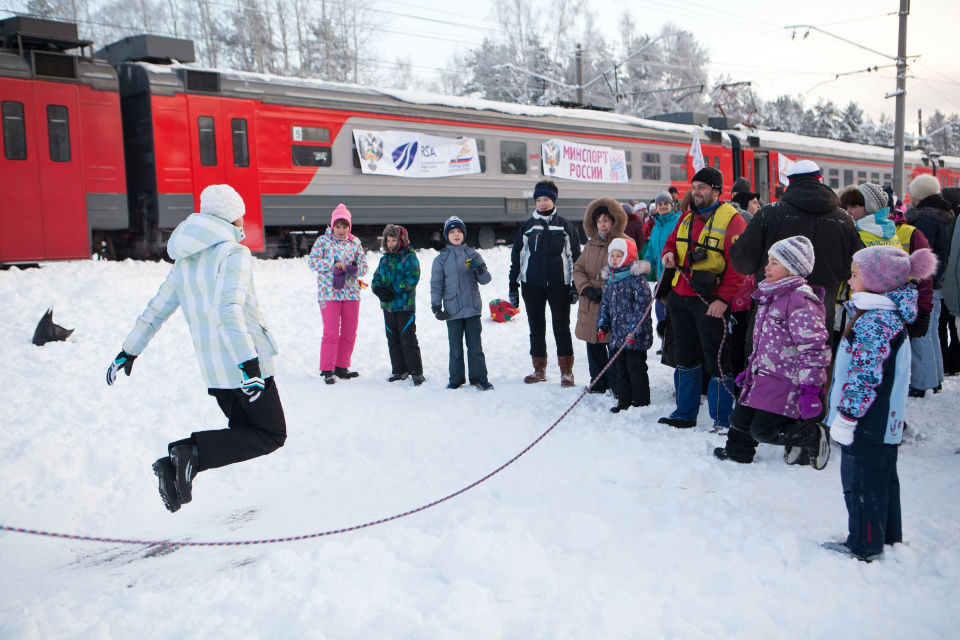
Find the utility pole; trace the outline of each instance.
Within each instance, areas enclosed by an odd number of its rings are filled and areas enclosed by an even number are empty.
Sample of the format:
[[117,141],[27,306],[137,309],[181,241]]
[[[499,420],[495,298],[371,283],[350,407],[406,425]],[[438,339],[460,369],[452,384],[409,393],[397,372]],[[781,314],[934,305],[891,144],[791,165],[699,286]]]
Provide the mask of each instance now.
[[577,87],[577,102],[582,106],[584,103],[583,80],[582,51],[581,46],[578,42],[576,45],[576,65]]
[[897,62],[897,76],[896,105],[894,155],[893,180],[892,188],[896,194],[904,195],[904,146],[905,124],[907,55],[906,51],[907,29],[907,18],[909,14],[909,0],[900,0],[899,21],[899,36]]
[[923,127],[922,120],[922,109],[918,109],[918,140],[924,136],[922,131]]

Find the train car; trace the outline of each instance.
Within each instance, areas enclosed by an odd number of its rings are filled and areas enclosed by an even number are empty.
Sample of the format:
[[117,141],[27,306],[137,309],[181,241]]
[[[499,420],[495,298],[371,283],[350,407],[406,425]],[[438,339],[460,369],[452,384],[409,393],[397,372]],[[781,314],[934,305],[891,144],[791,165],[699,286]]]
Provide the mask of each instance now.
[[3,151],[0,166],[0,263],[31,263],[48,260],[90,258],[94,230],[115,231],[129,227],[120,122],[119,88],[115,71],[109,64],[91,57],[66,53],[92,44],[78,39],[75,25],[21,17],[0,20],[0,107],[2,114]]

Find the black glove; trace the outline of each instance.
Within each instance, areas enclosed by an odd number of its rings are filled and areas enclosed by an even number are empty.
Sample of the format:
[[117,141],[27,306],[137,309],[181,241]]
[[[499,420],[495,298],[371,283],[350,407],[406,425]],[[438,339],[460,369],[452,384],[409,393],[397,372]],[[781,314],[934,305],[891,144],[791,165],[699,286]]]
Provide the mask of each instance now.
[[240,386],[243,393],[250,397],[249,402],[252,403],[259,399],[265,388],[265,383],[261,376],[260,366],[257,358],[253,358],[238,365],[242,372],[244,379]]
[[447,320],[450,316],[450,314],[442,310],[441,305],[434,305],[431,309],[437,319],[443,321]]
[[474,270],[477,275],[481,275],[486,272],[486,265],[476,258],[470,258],[465,262],[465,266],[469,269]]
[[584,294],[586,298],[596,303],[601,303],[602,299],[602,289],[591,287],[593,286],[589,286],[584,290]]
[[569,301],[572,306],[578,303],[580,297],[574,286],[571,286],[569,292]]
[[916,320],[911,324],[907,326],[907,330],[908,336],[912,339],[919,339],[926,335],[929,328],[930,320],[930,312],[918,311]]
[[520,298],[519,287],[515,285],[511,285],[509,291],[509,302],[514,308],[519,309],[520,305]]
[[377,285],[372,288],[372,292],[383,302],[387,302],[392,300],[394,296],[394,292],[392,288],[382,285]]
[[122,369],[128,377],[131,375],[133,364],[137,356],[129,354],[125,351],[121,350],[108,369],[106,376],[106,381],[109,386],[113,385],[116,379],[117,372]]

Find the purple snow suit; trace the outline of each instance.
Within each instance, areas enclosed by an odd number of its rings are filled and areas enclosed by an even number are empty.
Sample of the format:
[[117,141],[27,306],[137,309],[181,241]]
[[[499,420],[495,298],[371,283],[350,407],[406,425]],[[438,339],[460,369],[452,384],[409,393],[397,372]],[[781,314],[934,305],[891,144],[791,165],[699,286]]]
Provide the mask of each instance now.
[[828,334],[825,324],[824,291],[821,287],[811,287],[803,277],[791,276],[772,283],[760,282],[753,296],[758,302],[753,337],[753,351],[748,362],[739,402],[749,407],[796,419],[800,417],[798,403],[802,385],[824,387],[832,354],[827,344]]

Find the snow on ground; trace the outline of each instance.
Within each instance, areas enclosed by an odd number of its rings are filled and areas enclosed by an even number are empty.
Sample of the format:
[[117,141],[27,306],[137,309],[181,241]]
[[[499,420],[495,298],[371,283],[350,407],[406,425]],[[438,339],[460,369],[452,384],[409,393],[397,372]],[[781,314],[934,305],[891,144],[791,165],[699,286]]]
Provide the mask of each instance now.
[[[723,439],[708,433],[705,404],[697,430],[677,431],[655,422],[672,407],[671,371],[652,364],[653,406],[612,416],[613,398],[589,395],[555,430],[515,464],[466,494],[424,512],[364,530],[307,541],[248,547],[170,549],[63,540],[0,531],[0,638],[686,638],[955,638],[960,624],[960,440],[956,418],[960,381],[948,378],[942,394],[910,402],[911,433],[900,454],[905,541],[868,566],[820,549],[820,542],[844,537],[847,521],[839,480],[839,453],[824,472],[785,466],[779,449],[763,445],[755,465],[739,466],[710,456]],[[150,466],[170,441],[226,422],[203,387],[183,318],[177,312],[134,365],[133,375],[107,388],[104,371],[169,267],[165,264],[82,262],[0,272],[0,352],[6,373],[0,394],[0,524],[90,536],[147,540],[237,541],[294,536],[347,527],[409,510],[458,490],[504,463],[545,431],[579,394],[561,387],[552,349],[548,384],[523,385],[529,366],[526,319],[501,326],[485,318],[483,342],[494,391],[448,390],[446,328],[429,313],[429,271],[435,251],[420,251],[419,333],[428,381],[422,388],[384,381],[390,372],[380,310],[365,290],[354,366],[363,376],[326,387],[317,372],[321,327],[313,277],[304,260],[256,261],[256,280],[265,317],[281,344],[277,378],[288,421],[288,444],[273,455],[199,475],[192,502],[173,515],[163,508]],[[29,343],[36,323],[50,304],[60,325],[77,330],[68,341],[37,348]],[[495,281],[482,289],[486,300],[505,295],[509,253],[503,248],[485,252]],[[576,381],[587,382],[585,349],[577,342]]]

